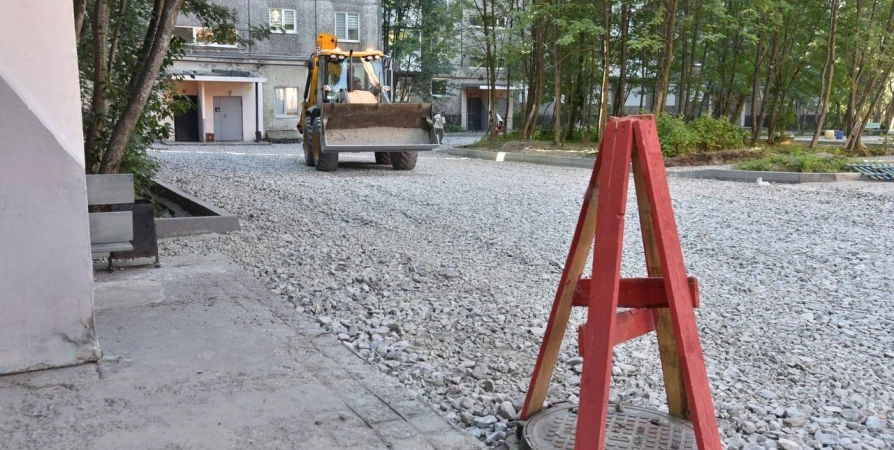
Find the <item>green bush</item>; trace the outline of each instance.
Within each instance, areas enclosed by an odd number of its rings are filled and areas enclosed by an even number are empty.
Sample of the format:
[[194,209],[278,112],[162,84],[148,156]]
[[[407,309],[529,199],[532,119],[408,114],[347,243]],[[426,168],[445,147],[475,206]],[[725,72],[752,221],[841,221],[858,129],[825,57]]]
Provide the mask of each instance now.
[[807,153],[797,153],[789,155],[775,155],[744,162],[735,166],[735,168],[740,170],[763,171],[799,172],[822,173],[852,172],[855,171],[846,165],[853,163],[850,159],[838,156],[827,157],[819,156]]
[[463,131],[461,125],[457,124],[447,123],[444,126],[444,128],[445,132],[450,133],[459,132]]
[[697,140],[695,135],[685,122],[682,117],[669,114],[662,114],[657,116],[656,121],[657,130],[663,154],[666,158],[688,154],[695,152]]
[[702,152],[708,152],[737,149],[744,147],[746,137],[744,132],[727,120],[723,119],[714,119],[703,115],[686,125],[693,133],[695,138],[697,151]]

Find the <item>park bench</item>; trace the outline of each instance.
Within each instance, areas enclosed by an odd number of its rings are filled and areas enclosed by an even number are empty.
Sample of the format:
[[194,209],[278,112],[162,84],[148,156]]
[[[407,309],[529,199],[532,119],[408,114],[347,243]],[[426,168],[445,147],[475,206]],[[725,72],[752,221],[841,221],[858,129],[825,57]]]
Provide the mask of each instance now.
[[[114,211],[110,210],[102,212],[89,212],[91,252],[94,258],[108,257],[109,263],[109,272],[113,269],[113,252],[133,251],[133,213],[129,211]],[[134,183],[132,174],[104,174],[102,175],[87,175],[87,188],[88,206],[107,206],[109,210],[111,205],[134,204]]]
[[878,134],[881,130],[881,124],[879,123],[868,123],[864,129],[864,133],[873,134]]
[[878,163],[864,163],[860,164],[851,164],[847,166],[858,171],[863,175],[871,179],[885,181],[894,181],[894,164]]

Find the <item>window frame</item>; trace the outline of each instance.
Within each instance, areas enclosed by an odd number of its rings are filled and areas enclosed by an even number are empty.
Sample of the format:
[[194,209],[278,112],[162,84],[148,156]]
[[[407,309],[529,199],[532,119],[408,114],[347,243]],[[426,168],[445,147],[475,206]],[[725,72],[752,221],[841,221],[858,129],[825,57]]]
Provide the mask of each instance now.
[[[483,20],[480,15],[474,14],[469,16],[468,25],[470,28],[479,29],[483,29]],[[508,20],[506,16],[500,16],[498,17],[494,16],[494,26],[490,29],[499,30],[505,30],[508,26]],[[475,20],[480,22],[478,24],[474,24]]]
[[[447,97],[449,94],[450,81],[447,79],[430,79],[430,95],[435,98]],[[443,83],[444,88],[442,93],[436,93],[434,87],[436,82],[439,83]]]
[[[301,106],[302,100],[299,87],[295,86],[274,86],[274,91],[273,108],[274,118],[281,119],[293,119],[301,116]],[[296,105],[295,114],[289,114],[287,107],[285,98],[282,102],[283,108],[283,113],[279,113],[277,110],[278,98],[278,90],[287,90],[289,89],[295,89],[296,99],[297,103]]]
[[[361,16],[359,12],[337,11],[335,13],[335,29],[337,38],[339,42],[354,43],[359,43],[361,40]],[[357,22],[357,40],[350,39],[346,36],[350,35],[348,23],[348,16],[353,15],[357,18],[356,24]],[[338,15],[344,15],[345,19],[345,37],[339,36],[338,33]]]
[[[268,8],[268,28],[272,34],[297,34],[297,10],[288,8]],[[287,11],[292,13],[294,29],[290,31],[284,28],[284,20]],[[280,21],[280,27],[274,30],[272,25],[271,16],[274,11],[280,11],[281,16]]]
[[210,28],[197,26],[175,26],[174,33],[178,29],[191,29],[192,41],[185,43],[188,45],[194,47],[226,48],[239,48],[238,40],[232,44],[226,44],[214,42],[206,42],[200,41],[197,37],[200,30],[205,30],[214,31]]

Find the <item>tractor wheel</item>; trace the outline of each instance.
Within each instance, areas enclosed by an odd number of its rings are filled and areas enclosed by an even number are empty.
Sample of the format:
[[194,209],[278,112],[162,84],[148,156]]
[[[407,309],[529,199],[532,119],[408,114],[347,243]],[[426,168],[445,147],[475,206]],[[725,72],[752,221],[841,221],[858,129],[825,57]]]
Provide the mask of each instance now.
[[318,171],[329,172],[335,171],[338,166],[338,153],[323,153],[321,148],[322,124],[320,117],[314,120],[313,135],[313,147],[315,166]]
[[416,164],[418,156],[418,152],[391,152],[390,157],[392,165],[395,170],[412,170]]
[[391,165],[391,158],[390,153],[386,152],[375,152],[375,158],[376,164],[389,165]]
[[312,167],[315,166],[313,151],[313,146],[311,125],[312,123],[310,117],[305,121],[305,125],[303,129],[303,142],[304,158],[306,166]]

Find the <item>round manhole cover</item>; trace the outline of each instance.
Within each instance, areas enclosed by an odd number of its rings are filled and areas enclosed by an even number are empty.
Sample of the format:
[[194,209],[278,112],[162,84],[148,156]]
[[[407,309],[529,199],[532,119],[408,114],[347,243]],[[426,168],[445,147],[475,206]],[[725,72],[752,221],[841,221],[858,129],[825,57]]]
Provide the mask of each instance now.
[[[608,412],[606,450],[647,450],[651,449],[674,450],[696,449],[695,437],[691,423],[658,411],[631,406],[623,405],[622,411],[618,411],[615,404],[610,404]],[[529,450],[574,450],[577,419],[577,405],[551,407],[533,416],[524,426],[522,439],[523,447]]]

